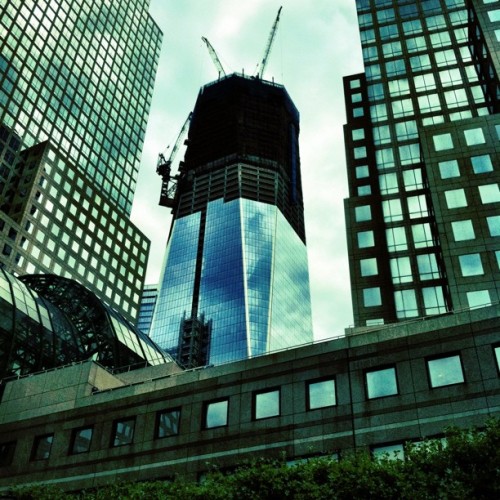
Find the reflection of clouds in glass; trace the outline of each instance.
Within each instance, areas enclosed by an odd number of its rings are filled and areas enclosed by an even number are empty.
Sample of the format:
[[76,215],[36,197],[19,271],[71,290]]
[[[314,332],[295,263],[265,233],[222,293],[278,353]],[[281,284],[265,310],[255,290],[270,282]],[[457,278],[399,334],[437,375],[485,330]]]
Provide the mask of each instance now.
[[210,363],[220,363],[262,353],[271,350],[312,341],[311,313],[306,251],[305,246],[276,207],[246,199],[224,203],[222,199],[211,202],[208,207],[202,277],[200,289],[200,312],[213,321],[210,355]]
[[217,427],[227,425],[228,405],[228,400],[218,401],[220,402],[208,403],[206,411],[206,427],[209,428]]
[[208,203],[207,212],[200,290],[199,310],[208,320],[212,320],[212,327],[210,351],[210,363],[218,363],[247,357],[246,319],[245,312],[245,294],[243,278],[243,264],[240,201],[236,200],[226,203],[221,199]]
[[200,220],[200,212],[175,221],[171,237],[167,248],[163,270],[163,274],[160,279],[159,292],[150,334],[154,341],[164,348],[171,350],[177,350],[180,322],[185,312],[190,316],[191,312],[193,294]]

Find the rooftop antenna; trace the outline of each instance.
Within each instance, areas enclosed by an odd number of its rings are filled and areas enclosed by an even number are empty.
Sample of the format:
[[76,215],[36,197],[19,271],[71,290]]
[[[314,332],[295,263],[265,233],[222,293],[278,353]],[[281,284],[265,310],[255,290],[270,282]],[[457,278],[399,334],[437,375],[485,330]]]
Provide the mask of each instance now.
[[257,67],[258,70],[255,78],[262,79],[268,60],[269,56],[272,46],[276,33],[280,17],[281,9],[282,11],[282,6],[280,6],[277,15],[270,32],[262,60],[260,64],[260,70],[258,63]]
[[205,43],[209,52],[213,62],[219,74],[219,78],[224,76],[226,75],[225,71],[215,50],[209,41],[206,37],[202,37],[203,42]]

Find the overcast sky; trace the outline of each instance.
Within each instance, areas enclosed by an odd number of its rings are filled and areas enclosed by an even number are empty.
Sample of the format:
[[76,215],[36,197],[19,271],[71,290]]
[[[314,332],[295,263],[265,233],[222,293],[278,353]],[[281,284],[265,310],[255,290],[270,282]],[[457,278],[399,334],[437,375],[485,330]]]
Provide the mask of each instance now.
[[[247,0],[241,3],[230,0],[151,0],[150,13],[164,34],[163,42],[132,216],[134,222],[152,242],[146,283],[158,283],[167,236],[171,221],[170,209],[158,207],[161,179],[155,172],[158,153],[167,153],[167,147],[173,144],[187,115],[193,109],[200,86],[217,79],[217,72],[201,37],[207,37],[215,49],[227,73],[244,70],[246,74],[254,74],[258,63],[262,58],[268,37],[279,7],[283,6],[277,33],[264,78],[284,85],[301,115],[300,148],[309,265],[315,339],[321,339],[342,335],[345,327],[352,325],[352,315],[343,206],[343,199],[348,195],[342,125],[346,122],[341,77],[363,71],[354,0]],[[174,165],[183,157],[184,151],[180,150]]]

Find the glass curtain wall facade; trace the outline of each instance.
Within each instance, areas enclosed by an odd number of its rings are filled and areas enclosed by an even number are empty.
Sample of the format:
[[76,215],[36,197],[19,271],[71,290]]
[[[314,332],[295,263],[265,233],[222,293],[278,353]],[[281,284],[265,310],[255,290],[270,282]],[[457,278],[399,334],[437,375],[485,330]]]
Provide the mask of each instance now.
[[498,2],[483,0],[468,2],[461,0],[357,0],[357,9],[365,73],[344,78],[347,118],[345,137],[350,196],[345,202],[355,326],[372,326],[498,302],[499,265],[498,260],[499,241],[487,224],[494,226],[499,214],[498,182],[499,178],[498,62],[500,17]]
[[[151,332],[152,338],[183,361],[184,351],[198,349],[200,357],[190,356],[188,365],[222,363],[312,341],[311,309],[298,150],[298,113],[283,87],[238,75],[232,75],[202,88],[193,113],[184,163],[181,165],[174,204],[174,221],[167,248]],[[193,344],[193,319],[200,321],[196,333],[199,342]]]
[[[77,279],[133,321],[137,315],[149,242],[129,221],[162,36],[160,31],[147,12],[147,2],[129,0],[120,2],[80,0],[52,0],[32,1],[8,0],[0,6],[0,153],[1,257],[3,265],[15,273],[53,272]],[[25,162],[30,150],[45,144],[45,154],[37,161]],[[135,266],[123,252],[128,240],[137,254]],[[66,255],[59,255],[54,249],[63,246]],[[52,192],[43,191],[50,181]],[[81,194],[86,205],[80,209]]]
[[115,311],[103,305],[94,294],[75,281],[53,275],[28,275],[18,279],[0,268],[0,378],[25,375],[92,358],[108,368],[117,369],[122,367],[155,365],[172,362],[171,358],[145,335],[136,329]]

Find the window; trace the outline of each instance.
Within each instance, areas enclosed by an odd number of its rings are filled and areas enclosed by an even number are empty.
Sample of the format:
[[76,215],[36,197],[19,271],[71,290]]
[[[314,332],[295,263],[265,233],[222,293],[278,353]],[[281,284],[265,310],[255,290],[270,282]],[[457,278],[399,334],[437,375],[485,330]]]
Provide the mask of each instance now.
[[369,171],[368,166],[357,166],[355,170],[356,174],[356,178],[359,179],[369,177]]
[[440,275],[438,266],[436,256],[435,254],[422,254],[417,256],[417,263],[420,277],[421,281],[433,279],[439,279]]
[[441,286],[437,286],[435,287],[427,287],[422,289],[425,312],[426,315],[442,314],[448,311],[444,299],[443,290]]
[[410,58],[410,65],[413,72],[421,71],[423,70],[427,70],[431,68],[431,64],[429,55],[427,54],[424,54],[416,56]]
[[378,149],[375,153],[377,169],[382,170],[396,166],[395,165],[394,156],[392,148],[386,148],[384,149]]
[[427,73],[423,74],[414,76],[414,84],[417,92],[424,91],[434,90],[436,88],[436,84],[434,76],[432,73]]
[[389,126],[385,125],[381,125],[383,126],[374,127],[372,131],[373,132],[373,136],[374,142],[376,145],[385,144],[391,142],[391,135],[390,131]]
[[463,220],[461,221],[457,221],[451,222],[452,230],[454,237],[455,242],[462,241],[473,239],[475,238],[475,234],[473,225],[471,220]]
[[53,442],[54,434],[46,434],[39,436],[35,437],[32,451],[31,460],[46,460],[50,457],[51,447]]
[[207,429],[221,427],[228,425],[228,408],[229,400],[227,399],[220,400],[208,402],[204,404],[203,419],[203,428]]
[[464,377],[460,355],[454,355],[427,360],[427,366],[430,383],[431,388],[435,388],[457,384],[464,383]]
[[354,157],[355,159],[359,159],[366,158],[367,154],[366,147],[362,146],[354,148]]
[[280,389],[274,389],[272,390],[260,391],[253,394],[253,416],[254,420],[268,418],[280,415]]
[[481,275],[484,273],[480,254],[476,253],[472,254],[461,255],[458,257],[460,265],[462,276],[466,277],[471,276]]
[[444,192],[448,210],[456,208],[465,207],[467,206],[467,202],[464,189],[455,189],[453,190],[449,190]]
[[404,227],[394,227],[386,229],[386,235],[388,250],[390,252],[405,250],[408,248],[407,243],[406,235]]
[[412,120],[413,121],[405,121],[396,123],[396,130],[397,138],[399,142],[417,138],[418,134],[416,122]]
[[15,440],[10,442],[0,443],[0,466],[7,466],[12,464],[13,459],[16,445]]
[[397,173],[390,173],[388,174],[384,174],[379,176],[380,193],[384,195],[397,193],[399,191],[397,177]]
[[[500,373],[500,346],[495,346],[494,349],[494,354],[496,362],[497,369]],[[1,453],[0,455],[1,457]]]
[[310,410],[334,406],[336,405],[336,396],[335,379],[330,378],[321,380],[307,382],[307,394],[306,392],[307,409]]
[[132,444],[133,440],[135,428],[135,417],[130,418],[117,420],[113,423],[112,442],[112,446],[115,447]]
[[413,114],[414,110],[413,109],[413,104],[411,99],[404,99],[400,100],[394,100],[392,103],[392,109],[394,118],[398,118],[407,116]]
[[369,288],[363,289],[363,302],[365,307],[374,307],[379,306],[382,304],[380,291],[380,287]]
[[368,259],[364,259],[360,260],[361,277],[362,276],[364,277],[369,276],[373,276],[378,274],[377,258],[369,258]]
[[490,234],[490,236],[494,237],[496,236],[500,236],[500,216],[491,216],[486,218]]
[[358,196],[366,196],[371,194],[371,186],[369,185],[362,185],[364,186],[360,186],[357,188],[357,192]]
[[474,156],[470,158],[474,174],[478,174],[485,173],[493,171],[493,167],[490,155],[486,154],[487,155]]
[[418,97],[418,106],[421,113],[426,113],[436,111],[441,111],[441,104],[439,99],[438,94],[425,94]]
[[460,173],[458,164],[457,160],[450,160],[446,161],[440,162],[438,164],[441,179],[453,178],[454,177],[459,177]]
[[407,282],[411,282],[413,278],[411,268],[410,261],[409,257],[402,257],[398,258],[390,259],[390,266],[393,284],[399,284]]
[[428,247],[434,245],[430,224],[428,223],[421,224],[417,224],[412,226],[412,232],[414,245],[415,249]]
[[358,248],[364,248],[373,247],[374,245],[374,235],[373,231],[366,231],[362,232],[358,232],[357,234],[358,244]]
[[407,199],[408,209],[410,219],[414,219],[428,216],[428,211],[426,199],[425,195],[421,195],[408,197]]
[[363,206],[355,207],[355,218],[356,222],[360,222],[367,221],[371,220],[371,209],[370,205],[365,205]]
[[385,222],[398,221],[403,220],[402,208],[400,199],[390,199],[388,200],[383,200],[382,205],[383,213]]
[[409,165],[419,163],[421,157],[419,144],[415,143],[416,144],[409,144],[401,146],[397,149],[399,150],[400,161],[402,165]]
[[372,399],[377,398],[394,395],[398,395],[398,390],[395,367],[388,367],[381,369],[366,371],[365,376],[367,395],[368,399]]
[[479,144],[483,144],[486,142],[484,136],[483,132],[481,128],[477,128],[475,129],[465,130],[464,133],[467,146],[477,145]]
[[377,446],[372,447],[371,450],[372,456],[376,459],[402,460],[404,460],[404,449],[403,444],[399,443],[396,444]]
[[156,419],[155,438],[161,438],[174,436],[179,434],[180,419],[181,413],[180,407],[175,409],[170,409],[166,410],[158,411],[156,415]]
[[389,86],[389,92],[391,97],[394,97],[409,94],[410,92],[408,79],[404,78],[405,79],[398,79],[392,80],[388,82]]
[[472,291],[466,293],[468,304],[471,309],[476,308],[486,307],[491,305],[490,295],[488,290],[480,290],[476,291]]
[[495,203],[500,201],[500,192],[499,187],[497,183],[493,184],[483,185],[478,187],[481,200],[483,204]]
[[394,295],[396,310],[396,315],[398,319],[405,318],[409,318],[418,316],[418,310],[415,291],[412,289],[394,291]]
[[406,69],[405,64],[403,59],[397,59],[395,60],[387,61],[385,65],[385,69],[386,71],[387,77],[391,77],[399,75],[405,75],[406,73]]
[[415,169],[407,170],[403,171],[403,178],[405,189],[406,191],[410,191],[420,189],[424,187],[422,176],[422,170],[418,168],[419,169]]
[[365,133],[364,129],[360,128],[362,129],[356,129],[352,130],[352,138],[354,141],[361,140],[365,138]]
[[92,437],[93,433],[93,427],[84,427],[82,428],[74,429],[72,433],[71,439],[70,450],[70,454],[74,454],[85,453],[89,451]]
[[436,151],[440,151],[444,150],[451,149],[454,147],[451,135],[450,133],[446,133],[444,134],[440,134],[433,136],[434,147]]

